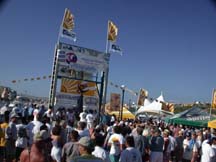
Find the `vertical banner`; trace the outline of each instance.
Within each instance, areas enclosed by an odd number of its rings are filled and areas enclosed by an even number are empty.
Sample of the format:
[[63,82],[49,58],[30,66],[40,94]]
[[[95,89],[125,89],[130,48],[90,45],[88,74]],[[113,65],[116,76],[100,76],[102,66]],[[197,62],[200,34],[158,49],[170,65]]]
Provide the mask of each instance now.
[[67,38],[74,41],[75,43],[76,39],[76,35],[73,31],[75,25],[74,21],[74,17],[70,10],[66,8],[65,11],[62,24],[60,30],[60,36],[66,38]]
[[148,95],[148,91],[144,89],[140,89],[140,91],[137,104],[139,106],[143,106],[144,105],[145,97],[146,99]]
[[174,110],[174,104],[173,103],[169,103],[161,102],[162,104],[162,110],[174,113],[175,108]]
[[119,111],[120,107],[120,94],[115,93],[111,93],[110,101],[111,99],[110,104],[110,110],[113,111]]
[[212,108],[216,108],[216,89],[213,90],[212,101]]

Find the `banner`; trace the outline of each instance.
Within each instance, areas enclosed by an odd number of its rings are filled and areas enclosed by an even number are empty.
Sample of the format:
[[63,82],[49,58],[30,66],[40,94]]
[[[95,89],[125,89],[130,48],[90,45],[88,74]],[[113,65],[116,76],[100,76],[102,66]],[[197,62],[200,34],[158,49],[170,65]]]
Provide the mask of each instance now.
[[108,40],[113,41],[111,42],[115,42],[117,37],[118,32],[118,28],[117,27],[112,21],[108,21]]
[[74,70],[87,72],[92,73],[97,73],[106,70],[108,66],[110,57],[110,54],[101,52],[94,50],[81,47],[72,45],[70,45],[63,43],[59,43],[59,48],[57,52],[59,54],[57,55],[58,63],[59,65],[66,66],[70,69],[74,69]]
[[148,96],[148,91],[144,89],[140,89],[139,98],[138,96],[138,101],[137,105],[139,106],[143,106],[144,104],[145,98],[149,97]]
[[121,48],[119,48],[121,47],[113,43],[110,43],[110,46],[109,51],[111,52],[115,52],[120,54],[121,56],[123,52]]
[[110,111],[119,111],[120,109],[120,94],[115,93],[111,93],[110,102]]
[[60,92],[65,93],[80,95],[82,92],[83,96],[98,96],[97,88],[96,83],[92,82],[89,82],[80,80],[76,80],[63,78],[61,83],[61,87]]
[[76,41],[76,34],[71,30],[73,30],[75,25],[74,21],[74,17],[72,13],[71,13],[69,9],[66,8],[65,11],[63,20],[62,25],[60,29],[61,36],[65,38],[70,39],[74,41]]
[[[74,94],[62,93],[61,91],[59,94],[59,91],[56,95],[55,105],[55,109],[57,109],[61,107],[63,107],[67,109],[70,108],[70,109],[73,108],[78,108],[78,101],[80,97],[80,95]],[[95,96],[84,96],[83,99],[83,106],[87,107],[86,108],[86,109],[90,109],[97,110],[99,105],[99,98]]]
[[212,103],[212,108],[216,108],[216,89],[213,90]]
[[174,113],[175,107],[174,109],[174,104],[173,103],[169,103],[161,102],[162,104],[162,110],[167,111]]
[[69,9],[66,8],[65,11],[63,20],[62,27],[67,30],[73,30],[74,26],[74,17],[72,13],[71,13]]

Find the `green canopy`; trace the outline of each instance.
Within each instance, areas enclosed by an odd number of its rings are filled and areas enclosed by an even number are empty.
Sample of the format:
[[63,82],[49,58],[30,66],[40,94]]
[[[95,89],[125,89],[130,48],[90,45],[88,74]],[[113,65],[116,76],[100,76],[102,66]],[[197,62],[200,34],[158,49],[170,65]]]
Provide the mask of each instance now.
[[193,108],[187,110],[180,113],[176,114],[170,118],[166,118],[165,121],[165,122],[173,124],[179,124],[191,126],[200,127],[207,127],[208,123],[209,120],[212,119],[209,114],[205,111],[197,107],[193,107]]

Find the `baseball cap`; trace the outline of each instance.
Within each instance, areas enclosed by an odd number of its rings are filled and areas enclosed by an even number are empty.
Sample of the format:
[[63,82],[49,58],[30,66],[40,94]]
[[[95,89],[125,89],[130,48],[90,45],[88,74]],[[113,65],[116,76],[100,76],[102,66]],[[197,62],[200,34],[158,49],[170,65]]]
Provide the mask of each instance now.
[[47,131],[45,130],[41,130],[41,131],[36,133],[34,136],[34,141],[38,141],[48,139],[49,137],[49,135]]
[[88,137],[87,136],[80,138],[80,139],[78,143],[83,146],[87,147],[91,147],[91,139]]

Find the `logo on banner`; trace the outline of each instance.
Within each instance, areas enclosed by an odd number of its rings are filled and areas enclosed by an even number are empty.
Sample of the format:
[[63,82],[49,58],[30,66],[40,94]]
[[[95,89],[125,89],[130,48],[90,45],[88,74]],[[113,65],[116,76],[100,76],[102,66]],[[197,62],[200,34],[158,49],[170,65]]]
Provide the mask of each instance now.
[[73,53],[67,53],[66,56],[66,61],[69,65],[72,61],[72,63],[76,63],[77,61],[77,56]]

